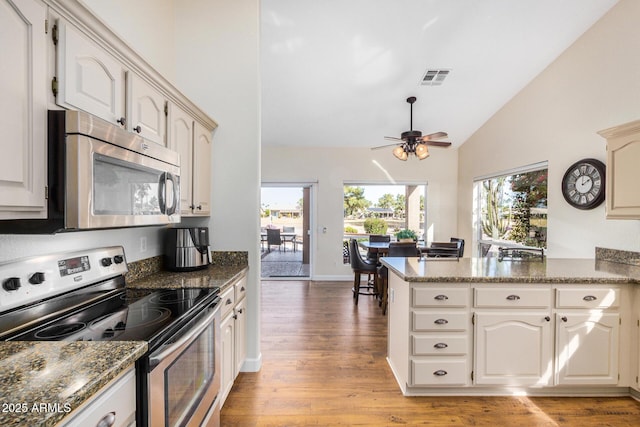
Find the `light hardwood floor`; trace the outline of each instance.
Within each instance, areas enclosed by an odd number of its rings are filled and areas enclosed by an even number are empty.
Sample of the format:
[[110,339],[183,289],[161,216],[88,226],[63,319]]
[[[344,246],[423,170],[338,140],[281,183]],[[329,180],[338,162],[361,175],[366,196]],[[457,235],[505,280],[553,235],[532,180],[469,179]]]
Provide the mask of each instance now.
[[222,410],[221,427],[242,426],[278,427],[287,426],[504,426],[640,426],[640,403],[630,398],[466,397],[403,397],[386,361],[386,317],[382,316],[377,304],[369,297],[361,297],[358,307],[353,306],[349,284],[344,282],[270,281],[262,283],[262,370],[257,373],[240,373]]

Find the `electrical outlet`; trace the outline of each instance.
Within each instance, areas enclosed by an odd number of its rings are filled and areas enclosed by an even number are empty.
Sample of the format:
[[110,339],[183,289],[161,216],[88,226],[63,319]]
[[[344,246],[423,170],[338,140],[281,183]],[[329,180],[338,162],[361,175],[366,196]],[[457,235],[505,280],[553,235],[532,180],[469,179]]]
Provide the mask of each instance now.
[[146,252],[147,250],[147,238],[146,236],[142,236],[141,238],[140,236],[140,252]]

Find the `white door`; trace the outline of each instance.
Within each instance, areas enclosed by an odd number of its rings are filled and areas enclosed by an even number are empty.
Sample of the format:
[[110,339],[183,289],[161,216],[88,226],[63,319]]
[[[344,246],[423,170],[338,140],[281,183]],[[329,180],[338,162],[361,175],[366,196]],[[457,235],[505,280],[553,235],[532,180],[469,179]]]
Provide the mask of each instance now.
[[45,31],[46,7],[37,0],[0,0],[0,50],[2,57],[0,64],[2,79],[0,79],[0,122],[2,129],[2,136],[0,140],[0,150],[3,154],[0,158],[0,219],[19,218],[40,218],[46,215],[45,204],[46,140],[47,107],[46,100],[46,38]]
[[506,313],[475,313],[475,384],[495,384],[521,386],[543,386],[550,385],[553,377],[553,360],[551,319],[547,313],[541,312],[510,312]]
[[556,355],[557,373],[556,383],[559,385],[564,384],[618,384],[618,357],[619,313],[605,313],[598,311],[593,312],[565,313],[558,313],[556,317],[557,331]]

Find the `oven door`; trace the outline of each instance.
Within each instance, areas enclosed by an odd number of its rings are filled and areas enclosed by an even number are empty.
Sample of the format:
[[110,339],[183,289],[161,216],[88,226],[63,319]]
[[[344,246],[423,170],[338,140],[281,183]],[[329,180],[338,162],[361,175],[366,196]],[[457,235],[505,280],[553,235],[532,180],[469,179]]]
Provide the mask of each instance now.
[[[220,313],[219,297],[215,302],[181,329],[149,356],[148,391],[148,426],[172,427],[177,426],[201,426],[214,403],[220,388],[220,335],[219,331]],[[219,426],[219,419],[209,421],[210,426]]]
[[180,195],[179,191],[180,167],[95,139],[82,135],[68,135],[66,147],[66,190],[65,229],[87,229],[169,224],[180,221],[179,208]]

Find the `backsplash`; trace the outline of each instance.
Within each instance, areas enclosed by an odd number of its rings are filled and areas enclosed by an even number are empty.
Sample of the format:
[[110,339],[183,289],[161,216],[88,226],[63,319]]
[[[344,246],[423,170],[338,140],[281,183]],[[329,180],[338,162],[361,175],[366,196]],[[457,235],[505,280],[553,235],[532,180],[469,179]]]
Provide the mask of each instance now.
[[[163,270],[164,264],[163,255],[157,256],[132,262],[128,264],[129,271],[125,276],[126,282],[131,282]],[[211,251],[212,266],[234,266],[239,265],[241,266],[248,265],[248,252],[244,251]]]
[[640,266],[640,252],[636,252],[621,250],[595,247],[595,257],[597,261],[606,261],[637,266]]

